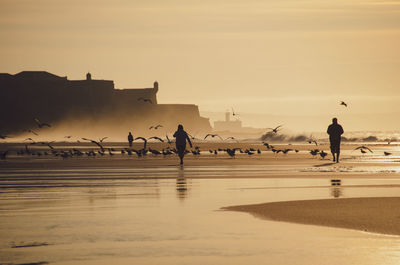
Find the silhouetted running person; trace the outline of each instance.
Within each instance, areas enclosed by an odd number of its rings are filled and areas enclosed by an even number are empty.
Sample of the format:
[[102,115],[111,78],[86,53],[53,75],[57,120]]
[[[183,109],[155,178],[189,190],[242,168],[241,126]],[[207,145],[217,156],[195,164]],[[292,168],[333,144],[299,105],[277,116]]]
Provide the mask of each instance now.
[[133,138],[133,134],[132,136],[131,132],[129,132],[128,137],[129,147],[132,147],[132,143],[134,139]]
[[[328,126],[327,133],[329,134],[330,146],[331,152],[333,156],[333,161],[339,163],[340,147],[341,140],[341,136],[344,132],[344,131],[341,125],[337,123],[337,118],[333,118],[332,120],[332,124]],[[335,155],[336,153],[336,157],[335,159]]]
[[183,158],[185,154],[186,146],[186,139],[189,143],[190,147],[192,147],[192,144],[188,135],[183,129],[183,126],[180,124],[179,123],[177,131],[175,132],[173,136],[176,138],[176,149],[177,149],[180,160],[180,163],[182,166],[183,162]]

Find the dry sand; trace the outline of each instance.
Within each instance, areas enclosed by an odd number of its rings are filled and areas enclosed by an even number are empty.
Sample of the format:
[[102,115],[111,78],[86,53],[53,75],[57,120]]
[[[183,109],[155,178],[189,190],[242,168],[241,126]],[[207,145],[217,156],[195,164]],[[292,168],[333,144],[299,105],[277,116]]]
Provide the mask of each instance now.
[[377,198],[354,198],[334,199],[314,200],[300,201],[278,202],[250,205],[233,206],[222,208],[226,210],[246,212],[258,217],[270,220],[290,222],[296,223],[345,228],[384,234],[400,235],[400,197],[381,197]]

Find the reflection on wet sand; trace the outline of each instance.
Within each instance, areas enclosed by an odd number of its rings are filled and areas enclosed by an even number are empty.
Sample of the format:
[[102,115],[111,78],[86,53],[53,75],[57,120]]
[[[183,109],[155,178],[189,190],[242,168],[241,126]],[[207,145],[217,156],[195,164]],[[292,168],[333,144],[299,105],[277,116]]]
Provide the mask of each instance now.
[[338,198],[342,195],[341,186],[342,184],[341,179],[336,178],[332,178],[334,179],[331,179],[331,193],[332,197],[337,198]]
[[[392,245],[398,242],[375,236],[285,223],[260,221],[250,216],[219,210],[222,206],[268,202],[333,198],[330,189],[338,188],[340,197],[340,186],[334,187],[330,185],[330,178],[228,178],[234,171],[230,167],[212,168],[190,166],[183,169],[169,166],[152,169],[142,168],[123,171],[119,168],[96,171],[92,169],[86,172],[97,176],[92,178],[82,170],[73,172],[73,176],[54,177],[50,176],[40,179],[27,175],[25,171],[15,171],[13,176],[0,182],[0,254],[1,262],[13,264],[33,263],[47,257],[46,262],[61,264],[193,264],[194,259],[199,264],[229,264],[263,263],[268,260],[272,264],[310,264],[310,259],[315,264],[348,264],[340,253],[349,254],[351,260],[358,259],[363,252],[364,265],[381,264],[384,259],[387,264],[394,264],[399,255],[395,254],[392,262],[386,258]],[[346,180],[346,197],[393,196],[400,193],[400,180],[395,178],[373,179],[352,178]],[[212,171],[218,171],[219,179],[204,179],[196,177]],[[323,247],[325,255],[318,258],[312,250]],[[267,168],[257,166],[249,170],[266,173]],[[350,255],[347,250],[351,247],[355,250]],[[282,263],[282,252],[287,260]],[[16,247],[12,246],[35,246],[31,247]],[[35,174],[41,175],[40,169]],[[298,256],[305,256],[301,261]],[[119,257],[124,260],[116,262]]]
[[186,180],[184,172],[185,172],[183,168],[181,167],[178,171],[178,175],[176,181],[176,186],[177,196],[180,200],[184,200],[187,196],[188,195],[187,180]]

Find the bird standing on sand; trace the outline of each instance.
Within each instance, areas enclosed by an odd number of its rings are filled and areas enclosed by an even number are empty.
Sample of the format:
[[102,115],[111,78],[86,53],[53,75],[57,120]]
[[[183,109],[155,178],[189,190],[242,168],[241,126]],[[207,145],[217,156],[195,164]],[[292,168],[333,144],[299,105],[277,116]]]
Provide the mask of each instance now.
[[347,103],[346,103],[343,101],[341,101],[340,105],[342,105],[346,107],[347,107]]
[[9,150],[7,150],[3,152],[0,152],[0,158],[1,160],[5,160],[7,155],[9,152]]
[[319,152],[320,155],[322,159],[326,159],[325,158],[328,154],[322,150],[323,151]]

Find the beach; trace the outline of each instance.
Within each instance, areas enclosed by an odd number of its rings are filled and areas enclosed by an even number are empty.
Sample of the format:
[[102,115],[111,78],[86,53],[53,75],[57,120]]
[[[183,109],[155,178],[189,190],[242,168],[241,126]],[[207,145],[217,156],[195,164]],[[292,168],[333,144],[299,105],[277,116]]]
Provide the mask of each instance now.
[[[363,264],[395,264],[400,257],[397,250],[398,238],[388,235],[399,235],[397,208],[400,194],[399,146],[382,144],[368,145],[375,153],[363,154],[356,150],[357,143],[342,145],[342,161],[334,164],[328,155],[326,159],[308,153],[312,149],[329,150],[327,145],[287,144],[273,144],[278,149],[294,149],[286,154],[274,153],[259,142],[245,143],[194,143],[201,150],[200,155],[186,154],[182,168],[176,155],[165,156],[148,154],[144,157],[131,156],[118,152],[127,145],[123,143],[110,143],[105,145],[114,149],[113,154],[64,158],[51,155],[16,155],[25,144],[14,143],[0,144],[1,150],[11,150],[6,159],[0,161],[0,258],[7,264],[106,264],[113,261],[122,264],[189,264],[220,263],[241,264],[260,261],[266,264],[286,264],[290,262],[300,264],[354,264],[355,260]],[[55,150],[79,149],[83,151],[100,149],[87,144],[55,143]],[[261,153],[248,154],[238,152],[233,159],[220,149],[238,147],[244,149],[249,148],[260,149]],[[161,143],[149,143],[150,148],[160,150],[168,145]],[[44,146],[28,146],[34,152],[50,151]],[[331,186],[331,179],[340,180],[341,185]],[[382,151],[390,151],[392,155],[384,156]],[[217,150],[218,154],[211,154],[208,150]],[[133,148],[141,148],[140,143]]]

